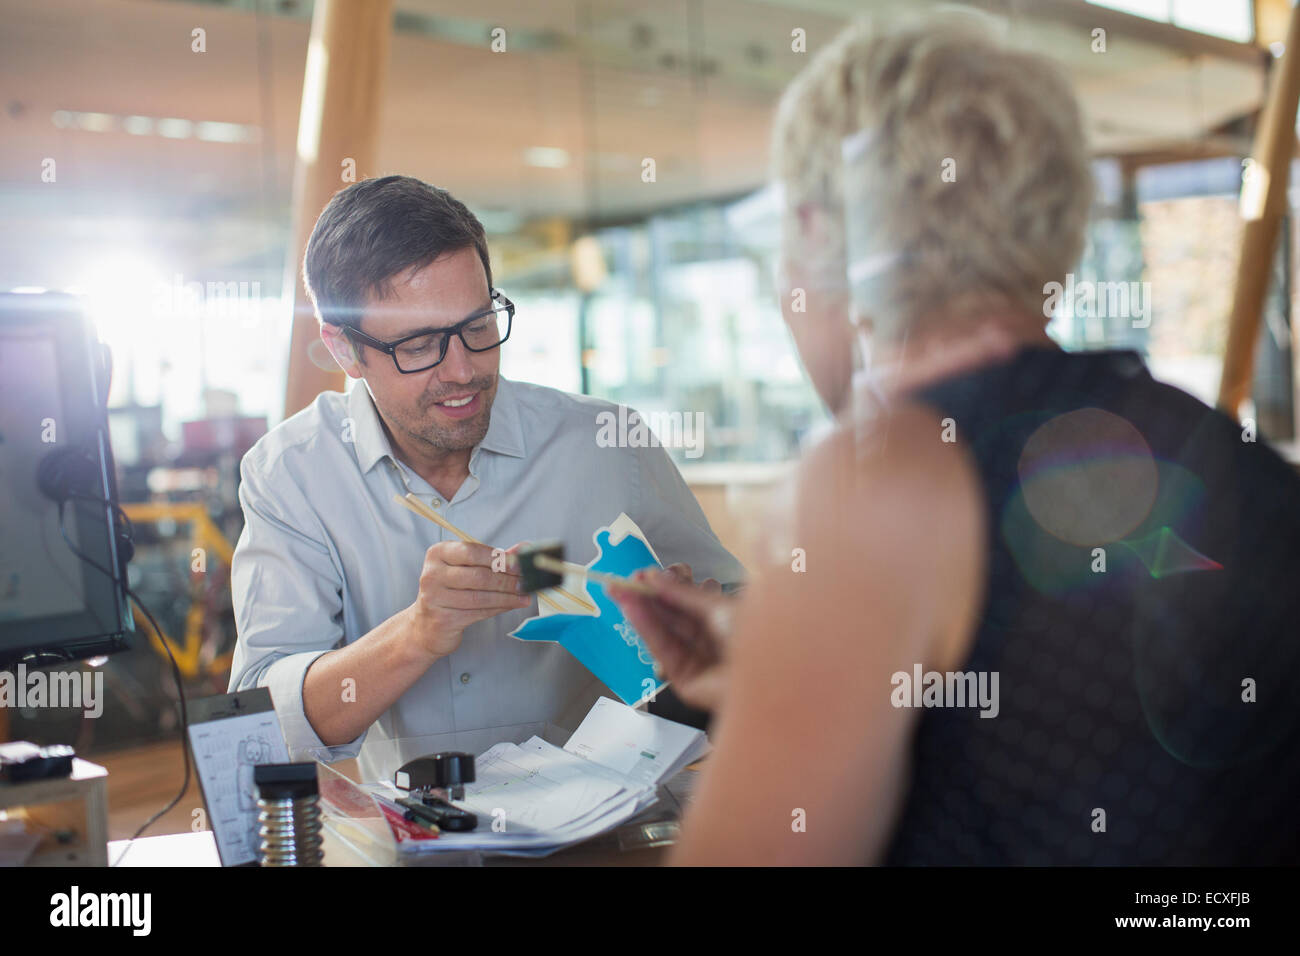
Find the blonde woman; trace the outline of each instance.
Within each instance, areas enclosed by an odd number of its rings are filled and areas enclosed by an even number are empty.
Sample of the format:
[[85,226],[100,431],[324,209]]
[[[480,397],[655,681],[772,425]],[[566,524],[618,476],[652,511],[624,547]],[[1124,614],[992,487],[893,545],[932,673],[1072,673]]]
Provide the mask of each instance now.
[[793,84],[778,109],[773,151],[786,207],[784,276],[808,308],[785,315],[815,387],[839,417],[839,428],[800,463],[792,520],[803,561],[761,570],[736,602],[648,574],[657,598],[620,590],[617,598],[686,701],[715,710],[714,747],[672,861],[682,864],[1219,864],[1297,862],[1300,846],[1297,699],[1287,687],[1299,674],[1300,480],[1261,442],[1243,442],[1236,424],[1183,393],[1153,381],[1134,352],[1062,353],[1045,334],[1053,282],[1062,282],[1081,252],[1092,187],[1078,108],[1066,82],[1045,58],[1008,49],[980,34],[924,24],[879,30],[860,24],[834,40]]

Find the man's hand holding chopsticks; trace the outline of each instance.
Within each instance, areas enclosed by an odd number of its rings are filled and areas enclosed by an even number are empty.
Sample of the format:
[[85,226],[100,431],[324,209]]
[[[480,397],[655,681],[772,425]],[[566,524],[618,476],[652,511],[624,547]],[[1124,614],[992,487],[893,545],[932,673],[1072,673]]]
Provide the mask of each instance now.
[[519,544],[504,552],[509,558],[503,562],[494,549],[484,544],[459,541],[444,541],[427,549],[419,583],[419,593],[412,607],[419,625],[422,644],[428,652],[438,657],[445,656],[458,649],[465,627],[504,612],[529,607],[533,597],[523,593],[517,562],[513,556]]

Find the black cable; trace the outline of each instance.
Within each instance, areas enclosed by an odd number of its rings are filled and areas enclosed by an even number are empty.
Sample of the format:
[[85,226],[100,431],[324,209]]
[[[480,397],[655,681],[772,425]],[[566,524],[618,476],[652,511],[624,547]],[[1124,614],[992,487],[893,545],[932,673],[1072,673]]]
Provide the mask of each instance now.
[[[180,730],[184,771],[183,785],[176,796],[165,806],[143,823],[129,840],[113,866],[118,866],[139,837],[158,820],[177,805],[188,790],[191,779],[191,767],[187,738],[188,714],[185,694],[179,667],[164,632],[144,602],[123,578],[103,566],[78,549],[68,536],[64,517],[65,500],[58,502],[58,522],[61,535],[74,555],[87,564],[109,577],[141,610],[153,628],[169,658],[178,694],[181,723]],[[68,496],[92,501],[110,507],[124,521],[129,539],[133,539],[134,529],[129,517],[117,504],[101,498],[78,494]]]
[[[65,499],[75,498],[89,501],[93,503],[112,507],[125,526],[124,537],[133,543],[135,531],[133,523],[125,511],[115,504],[102,497],[74,492],[66,492]],[[89,558],[76,552],[76,550],[68,539],[65,532],[63,536],[65,541],[78,557],[90,564],[95,565]],[[120,579],[115,575],[112,576],[114,583],[120,583]],[[107,574],[106,570],[101,567],[97,568]],[[118,536],[114,529],[114,537]]]

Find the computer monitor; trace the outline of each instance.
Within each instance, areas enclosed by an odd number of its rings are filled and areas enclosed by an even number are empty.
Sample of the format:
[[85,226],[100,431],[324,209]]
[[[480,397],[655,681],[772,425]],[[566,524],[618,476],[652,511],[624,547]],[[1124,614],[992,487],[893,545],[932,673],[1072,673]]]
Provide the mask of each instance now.
[[[23,661],[33,666],[73,661],[127,649],[133,625],[125,588],[127,547],[114,511],[116,488],[106,412],[109,376],[108,354],[74,296],[50,294],[0,294],[0,667]],[[64,499],[62,531],[59,518],[59,498]],[[84,557],[76,554],[64,534]]]

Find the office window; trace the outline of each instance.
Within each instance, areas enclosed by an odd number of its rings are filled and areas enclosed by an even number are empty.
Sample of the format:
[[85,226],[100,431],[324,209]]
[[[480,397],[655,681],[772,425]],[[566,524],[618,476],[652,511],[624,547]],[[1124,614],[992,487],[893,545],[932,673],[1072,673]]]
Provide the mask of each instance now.
[[1093,4],[1172,24],[1176,26],[1241,42],[1251,42],[1254,38],[1253,9],[1251,0],[1088,0]]
[[[1094,165],[1099,190],[1085,252],[1060,295],[1048,331],[1065,349],[1133,349],[1144,356],[1153,375],[1213,405],[1217,399],[1243,229],[1237,207],[1243,167],[1238,156],[1144,167],[1125,186],[1116,160],[1101,160]],[[1288,267],[1294,248],[1290,230],[1283,230],[1279,243],[1256,356],[1252,398],[1241,414],[1256,420],[1261,433],[1270,440],[1291,441],[1295,433],[1290,341],[1294,295]],[[1292,193],[1292,230],[1297,195]],[[1300,169],[1299,163],[1293,165],[1292,182]]]
[[[680,416],[685,442],[667,445],[670,455],[680,464],[780,462],[793,459],[809,430],[826,422],[827,416],[803,369],[781,315],[774,284],[775,230],[766,212],[761,228],[737,227],[732,212],[747,201],[696,204],[623,225],[598,228],[593,234],[601,263],[602,281],[585,294],[568,279],[549,276],[532,285],[520,280],[503,284],[519,306],[518,341],[513,338],[502,357],[503,374],[589,394],[637,409],[653,424],[656,416]],[[702,421],[702,442],[690,429]]]

